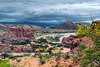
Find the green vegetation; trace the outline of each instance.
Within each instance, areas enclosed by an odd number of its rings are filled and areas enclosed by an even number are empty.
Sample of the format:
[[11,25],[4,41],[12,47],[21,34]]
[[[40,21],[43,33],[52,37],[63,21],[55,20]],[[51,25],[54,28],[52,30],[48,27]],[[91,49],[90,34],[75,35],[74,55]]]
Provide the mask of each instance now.
[[34,36],[36,37],[46,35],[54,34],[67,33],[75,33],[76,30],[72,30],[60,29],[51,29],[48,31],[41,31],[37,33],[39,34],[35,33]]
[[10,54],[9,59],[17,59],[19,57],[24,57],[24,55],[11,55]]
[[6,53],[2,53],[1,55],[4,59],[10,56],[10,55]]
[[47,36],[49,37],[46,37],[46,41],[47,40],[51,42],[58,42],[60,38],[60,36],[51,37]]
[[0,59],[0,67],[10,67],[10,63],[9,60],[5,59]]
[[70,48],[70,44],[67,44],[63,46],[66,48]]
[[64,59],[66,59],[70,57],[68,52],[63,55]]
[[26,42],[17,43],[19,42],[15,43],[10,43],[13,45],[23,45],[30,44],[31,41],[29,40],[24,41]]
[[[81,60],[80,66],[81,65],[83,67],[83,66],[87,66],[91,67],[94,66],[95,67],[95,63],[96,65],[97,63],[98,67],[100,66],[100,25],[98,24],[94,24],[94,26],[93,24],[94,28],[92,27],[88,27],[85,25],[79,26],[79,28],[76,32],[76,34],[80,35],[81,36],[86,36],[92,39],[94,43],[95,44],[91,47],[86,47],[86,45],[85,44],[81,44],[77,47],[79,47],[79,50],[78,55]],[[96,22],[100,23],[100,21],[98,21]],[[93,20],[93,19],[94,18],[90,19]]]
[[38,53],[33,56],[36,57],[37,57],[41,59],[43,58],[48,59],[54,56],[57,56],[57,60],[58,58],[59,60],[62,53],[60,52],[56,53],[46,54],[42,54]]
[[45,63],[45,60],[44,59],[40,59],[40,63],[43,64]]

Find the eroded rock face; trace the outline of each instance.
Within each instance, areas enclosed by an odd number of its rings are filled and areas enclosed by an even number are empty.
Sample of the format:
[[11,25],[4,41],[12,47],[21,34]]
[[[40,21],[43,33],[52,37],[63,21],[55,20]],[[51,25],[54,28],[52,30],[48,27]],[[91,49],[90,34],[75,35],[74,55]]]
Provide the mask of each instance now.
[[27,28],[21,27],[11,27],[10,29],[9,27],[8,33],[6,35],[12,38],[14,37],[17,38],[23,38],[21,39],[26,38],[33,38],[34,37],[32,32],[33,31]]
[[12,27],[8,29],[8,33],[3,36],[1,40],[5,40],[3,41],[10,43],[17,42],[21,42],[27,40],[34,39],[34,34],[33,36],[32,30],[28,29],[29,28],[19,27]]
[[71,35],[67,38],[63,38],[62,43],[64,45],[69,44],[70,46],[70,48],[71,50],[78,46],[80,42],[79,37],[81,36],[75,35]]

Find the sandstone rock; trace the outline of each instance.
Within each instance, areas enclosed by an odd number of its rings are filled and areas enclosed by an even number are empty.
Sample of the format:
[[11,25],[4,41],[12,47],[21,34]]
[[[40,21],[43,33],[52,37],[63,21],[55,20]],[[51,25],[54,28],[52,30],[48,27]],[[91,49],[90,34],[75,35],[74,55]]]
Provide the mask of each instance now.
[[5,42],[9,43],[22,42],[26,40],[29,40],[34,39],[34,34],[33,36],[32,30],[28,29],[29,28],[19,27],[12,27],[8,29],[8,33],[6,34],[2,37],[1,36],[1,40],[5,41]]
[[73,40],[70,45],[70,49],[73,49],[79,45],[80,41],[81,40]]
[[65,38],[63,38],[62,43],[63,45],[70,44],[70,49],[75,49],[73,48],[77,47],[80,42],[79,37],[81,36],[75,35],[70,35],[69,37]]

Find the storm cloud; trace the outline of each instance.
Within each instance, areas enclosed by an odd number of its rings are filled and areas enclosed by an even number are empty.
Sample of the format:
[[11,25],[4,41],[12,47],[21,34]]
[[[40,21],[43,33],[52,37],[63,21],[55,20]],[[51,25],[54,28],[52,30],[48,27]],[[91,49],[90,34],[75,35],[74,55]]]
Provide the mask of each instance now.
[[68,21],[77,22],[82,21],[87,22],[91,22],[87,19],[90,17],[90,13],[91,14],[98,19],[100,18],[99,16],[100,12],[100,7],[99,3],[100,1],[98,0],[0,0],[0,22],[24,22],[39,23],[62,23]]

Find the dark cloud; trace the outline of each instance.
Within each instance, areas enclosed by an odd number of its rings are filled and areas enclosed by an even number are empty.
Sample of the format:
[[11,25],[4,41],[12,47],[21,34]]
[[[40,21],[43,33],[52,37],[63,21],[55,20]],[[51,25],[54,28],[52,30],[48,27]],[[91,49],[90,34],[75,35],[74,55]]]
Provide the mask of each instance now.
[[88,19],[90,15],[91,14],[96,17],[99,18],[100,10],[99,0],[76,0],[78,1],[74,0],[0,0],[0,22],[25,22],[40,23],[60,23],[64,22],[69,21],[75,22],[84,21],[88,22]]

